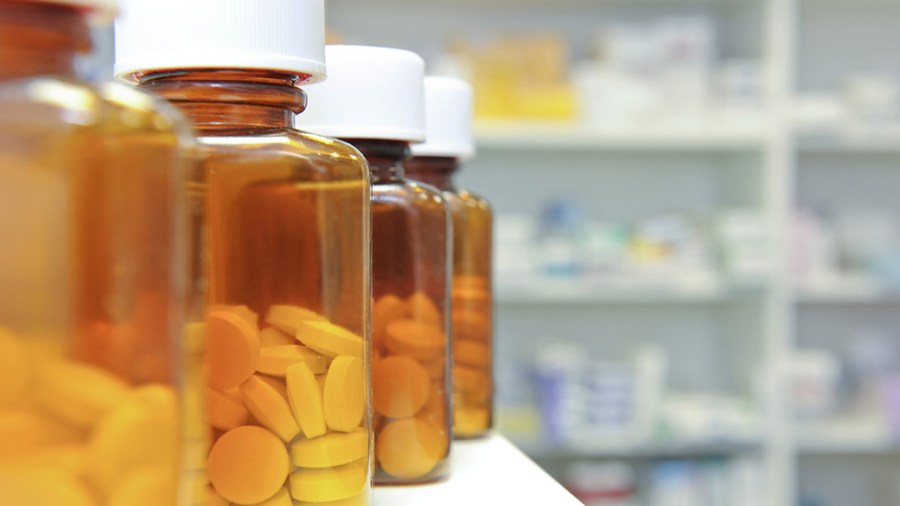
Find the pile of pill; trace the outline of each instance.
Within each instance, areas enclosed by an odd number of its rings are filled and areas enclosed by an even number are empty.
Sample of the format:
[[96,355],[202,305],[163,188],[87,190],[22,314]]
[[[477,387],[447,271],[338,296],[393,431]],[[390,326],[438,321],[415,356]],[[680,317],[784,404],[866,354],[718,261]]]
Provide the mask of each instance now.
[[441,312],[425,294],[418,292],[405,299],[390,294],[381,296],[373,306],[373,344],[374,354],[372,374],[376,435],[375,445],[376,469],[398,479],[412,479],[425,476],[447,456],[449,445],[447,359],[447,342]]
[[369,500],[364,492],[369,481],[368,455],[370,440],[366,424],[368,384],[364,361],[365,342],[360,336],[305,308],[276,304],[268,309],[264,328],[260,329],[257,315],[244,306],[212,306],[206,317],[206,409],[213,440],[206,464],[209,483],[209,505],[225,504],[283,506],[315,504],[365,505]]
[[0,503],[11,505],[121,506],[155,506],[175,503],[179,450],[178,399],[172,387],[161,384],[130,385],[104,369],[62,357],[61,346],[47,346],[49,339],[26,339],[0,327],[0,482]]
[[491,299],[487,284],[483,278],[472,276],[455,276],[452,288],[452,327],[453,365],[452,373],[453,383],[454,427],[455,434],[464,436],[481,434],[490,426],[492,397],[491,374],[492,361],[490,344],[491,328],[490,313]]

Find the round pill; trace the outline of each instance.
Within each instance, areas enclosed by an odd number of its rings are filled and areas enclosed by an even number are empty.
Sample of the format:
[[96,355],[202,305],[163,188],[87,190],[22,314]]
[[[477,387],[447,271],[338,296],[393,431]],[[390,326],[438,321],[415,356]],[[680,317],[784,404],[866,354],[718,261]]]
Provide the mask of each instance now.
[[295,345],[277,346],[272,346],[261,348],[257,371],[262,373],[277,376],[284,377],[286,369],[290,366],[300,362],[305,362],[314,374],[324,373],[327,369],[328,365],[328,358],[305,346],[294,344]]
[[174,470],[161,467],[145,467],[131,472],[123,477],[110,492],[106,506],[157,506],[167,504],[173,504],[177,503],[176,480]]
[[461,290],[468,289],[480,291],[487,291],[487,282],[485,277],[474,275],[457,275],[453,277],[452,288],[455,290]]
[[363,356],[364,342],[361,337],[341,327],[325,321],[307,321],[300,324],[296,336],[299,341],[318,352],[329,357],[335,357],[340,355],[355,356],[359,357]]
[[484,344],[475,341],[463,339],[457,339],[453,341],[453,358],[455,363],[470,366],[476,368],[485,368],[491,365],[491,357],[490,348]]
[[407,317],[409,313],[407,303],[399,297],[390,294],[380,297],[374,304],[372,310],[372,333],[373,345],[376,349],[382,347],[384,342],[386,329],[387,325],[397,320]]
[[454,391],[471,392],[476,391],[489,383],[488,375],[481,371],[466,366],[454,365],[452,369],[452,382]]
[[230,506],[230,503],[217,493],[214,488],[210,487],[208,491],[206,502],[206,506]]
[[449,375],[449,371],[447,368],[447,362],[445,357],[440,356],[437,358],[423,362],[422,365],[425,369],[428,376],[431,380],[442,380]]
[[392,353],[400,355],[408,355],[421,360],[430,360],[446,352],[446,339],[440,328],[419,321],[406,319],[394,322],[388,325],[386,335],[385,345]]
[[210,481],[218,494],[229,501],[246,505],[266,500],[276,494],[282,487],[288,475],[290,465],[288,453],[282,441],[272,433],[262,428],[251,426],[243,426],[227,432],[216,441],[209,454],[208,469]]
[[32,377],[32,365],[30,357],[24,344],[18,337],[8,330],[0,328],[0,409],[17,404],[25,397],[29,383]]
[[335,501],[352,497],[361,493],[368,481],[369,473],[369,467],[364,458],[359,461],[328,469],[299,469],[290,476],[290,487],[293,498],[302,501],[318,502]]
[[306,439],[295,442],[291,448],[292,461],[295,466],[307,468],[328,468],[349,463],[366,457],[369,445],[368,432],[364,429],[358,429],[349,433],[336,432],[312,439]]
[[416,292],[407,299],[407,301],[412,319],[437,327],[442,327],[442,319],[440,310],[428,296],[421,292]]
[[373,369],[372,377],[373,385],[373,402],[375,410],[382,415],[394,418],[402,418],[412,416],[421,410],[428,400],[430,383],[428,375],[424,367],[417,361],[407,356],[397,355],[382,359]]
[[460,339],[485,342],[489,339],[491,332],[491,326],[489,320],[482,314],[460,308],[453,311],[452,322],[451,326],[454,339]]
[[265,427],[285,441],[289,441],[296,437],[300,430],[286,399],[278,390],[257,376],[252,376],[240,386],[240,390],[244,398],[244,403],[252,415]]
[[367,388],[362,358],[353,356],[339,356],[333,360],[326,377],[323,395],[323,404],[326,423],[330,429],[345,432],[352,432],[362,423],[366,407],[366,398]]
[[250,413],[244,405],[241,397],[233,395],[210,388],[206,388],[206,406],[208,423],[213,427],[222,430],[229,430],[237,427],[246,424]]
[[268,327],[260,331],[259,335],[261,348],[272,346],[276,346],[293,345],[298,343],[292,334],[288,334],[275,327]]
[[224,390],[238,386],[248,378],[257,368],[260,347],[257,329],[249,324],[246,320],[232,312],[224,311],[216,311],[209,314],[206,318],[207,327],[206,342],[206,360],[207,366],[206,375],[209,386],[219,390]]
[[307,438],[315,438],[324,434],[327,430],[323,408],[322,391],[313,373],[305,362],[300,362],[287,368],[286,380],[288,400],[294,416],[303,432]]
[[463,437],[477,435],[487,430],[490,426],[490,414],[488,408],[466,408],[454,406],[454,433]]
[[266,322],[284,332],[290,335],[295,335],[303,322],[310,321],[325,321],[324,317],[310,310],[296,306],[286,305],[274,305],[270,307]]
[[386,425],[380,432],[376,440],[375,449],[377,461],[381,468],[387,473],[397,478],[406,479],[418,478],[429,473],[446,454],[449,442],[449,436],[443,429],[428,421],[416,418],[411,418],[392,422]]

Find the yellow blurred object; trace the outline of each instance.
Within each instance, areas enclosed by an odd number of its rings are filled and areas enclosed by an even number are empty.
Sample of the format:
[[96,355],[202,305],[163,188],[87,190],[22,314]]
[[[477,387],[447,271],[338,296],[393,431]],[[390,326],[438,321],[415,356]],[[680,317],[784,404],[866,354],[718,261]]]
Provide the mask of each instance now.
[[514,119],[571,120],[575,118],[578,110],[576,94],[568,76],[568,45],[562,36],[557,34],[541,34],[525,36],[503,36],[482,47],[476,47],[464,42],[453,42],[449,50],[453,56],[471,71],[471,79],[475,93],[475,117],[482,120]]

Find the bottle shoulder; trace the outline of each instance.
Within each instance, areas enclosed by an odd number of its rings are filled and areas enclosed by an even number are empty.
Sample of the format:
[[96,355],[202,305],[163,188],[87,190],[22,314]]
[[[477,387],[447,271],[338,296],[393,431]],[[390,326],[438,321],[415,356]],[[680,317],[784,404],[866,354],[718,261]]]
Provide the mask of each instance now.
[[480,195],[463,188],[459,188],[452,192],[457,198],[460,205],[465,208],[477,210],[488,214],[492,214],[493,210],[489,201]]
[[116,82],[93,84],[72,78],[47,76],[14,81],[0,85],[0,118],[5,122],[18,122],[86,128],[111,129],[122,131],[136,130],[188,132],[187,124],[180,114],[163,101],[144,92]]
[[449,204],[441,191],[429,185],[407,179],[401,178],[384,182],[377,182],[372,185],[372,196],[373,204],[377,205],[416,208],[424,211],[449,215]]
[[353,146],[341,141],[304,132],[291,128],[226,128],[228,129],[202,130],[198,132],[198,139],[204,159],[211,160],[227,159],[236,163],[244,161],[250,164],[286,162],[292,165],[306,165],[318,169],[341,167],[352,173],[354,177],[368,179],[368,165],[362,155]]

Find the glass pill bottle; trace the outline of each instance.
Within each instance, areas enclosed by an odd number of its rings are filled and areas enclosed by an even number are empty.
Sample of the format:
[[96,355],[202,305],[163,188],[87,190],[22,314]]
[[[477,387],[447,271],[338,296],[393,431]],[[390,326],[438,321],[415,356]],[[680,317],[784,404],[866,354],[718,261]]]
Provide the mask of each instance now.
[[185,421],[185,352],[179,333],[184,322],[185,275],[188,263],[185,182],[192,164],[192,143],[187,125],[168,104],[120,84],[89,85],[76,78],[75,65],[78,56],[92,49],[88,22],[109,20],[115,5],[94,0],[0,0],[0,313],[0,503],[7,505],[93,506],[127,504],[139,506],[191,504],[183,493],[187,478],[181,474]]
[[447,476],[450,433],[448,366],[448,267],[449,213],[439,191],[429,186],[410,182],[404,176],[403,162],[409,155],[409,143],[424,139],[423,84],[424,62],[418,55],[404,50],[358,46],[327,46],[329,81],[310,91],[310,110],[298,117],[298,128],[340,138],[356,146],[365,156],[371,168],[372,188],[373,367],[372,371],[375,438],[375,484],[407,484],[433,482]]
[[487,200],[469,191],[455,187],[454,177],[460,166],[460,160],[473,156],[472,121],[472,93],[470,85],[458,79],[428,76],[425,80],[427,143],[412,145],[413,157],[405,162],[408,178],[429,184],[441,189],[453,216],[451,313],[454,437],[465,439],[485,436],[492,427],[493,414],[492,333],[492,302],[491,279],[492,253],[492,212]]
[[196,471],[208,485],[209,504],[369,504],[372,445],[369,375],[370,241],[369,172],[362,155],[348,144],[293,130],[293,117],[307,106],[304,87],[325,78],[323,0],[190,0],[128,0],[116,33],[116,75],[169,100],[192,121],[200,146],[201,170],[194,188],[193,240],[205,250],[193,272],[205,272],[208,303],[203,320],[190,325],[188,334],[205,333],[204,365],[207,419],[212,439],[208,455],[197,461]]

